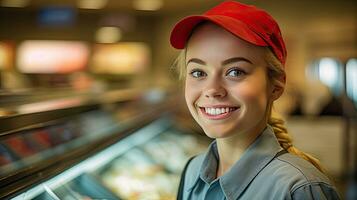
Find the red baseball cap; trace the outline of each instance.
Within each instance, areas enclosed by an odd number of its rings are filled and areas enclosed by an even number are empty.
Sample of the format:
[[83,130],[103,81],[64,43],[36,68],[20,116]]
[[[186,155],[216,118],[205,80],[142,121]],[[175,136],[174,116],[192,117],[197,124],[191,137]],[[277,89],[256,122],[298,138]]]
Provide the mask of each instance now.
[[254,6],[244,4],[234,1],[225,1],[207,11],[201,15],[192,15],[184,18],[175,25],[171,33],[170,40],[172,46],[177,49],[181,49],[185,48],[186,43],[190,36],[192,31],[200,22],[209,21],[214,23],[225,29],[240,38],[252,44],[259,46],[269,46],[273,52],[283,65],[285,64],[287,53],[280,29],[276,21],[266,12]]

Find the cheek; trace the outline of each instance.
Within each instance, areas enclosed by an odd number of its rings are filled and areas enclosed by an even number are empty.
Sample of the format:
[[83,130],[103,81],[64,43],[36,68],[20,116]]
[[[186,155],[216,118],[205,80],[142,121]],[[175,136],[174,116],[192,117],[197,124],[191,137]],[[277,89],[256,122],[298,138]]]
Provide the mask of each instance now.
[[263,107],[265,108],[265,107],[267,103],[267,89],[266,84],[262,84],[262,82],[260,81],[255,81],[257,82],[252,82],[245,85],[240,86],[242,87],[236,89],[237,93],[235,94],[247,105]]
[[188,106],[191,107],[198,95],[198,91],[196,90],[198,90],[192,82],[188,79],[186,79],[185,84],[185,99]]

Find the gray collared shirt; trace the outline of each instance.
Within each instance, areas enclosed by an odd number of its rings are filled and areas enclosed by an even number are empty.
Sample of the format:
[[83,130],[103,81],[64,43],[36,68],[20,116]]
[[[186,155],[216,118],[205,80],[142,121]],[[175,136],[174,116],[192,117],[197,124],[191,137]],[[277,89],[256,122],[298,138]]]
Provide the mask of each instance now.
[[185,179],[183,191],[183,199],[198,200],[234,200],[238,199],[245,200],[275,199],[273,200],[286,199],[340,199],[335,188],[331,183],[328,178],[308,162],[301,158],[292,154],[288,153],[275,157],[278,152],[282,150],[275,136],[271,127],[268,126],[263,132],[248,148],[237,162],[232,167],[229,171],[220,177],[216,179],[216,172],[219,159],[216,142],[214,141],[209,147],[207,152],[194,158],[189,164],[185,175]]

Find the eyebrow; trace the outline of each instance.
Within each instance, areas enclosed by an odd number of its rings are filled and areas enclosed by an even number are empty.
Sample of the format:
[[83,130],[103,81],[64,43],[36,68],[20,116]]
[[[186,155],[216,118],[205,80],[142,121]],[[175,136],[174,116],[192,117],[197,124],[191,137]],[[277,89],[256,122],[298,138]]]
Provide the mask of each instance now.
[[187,62],[186,66],[187,65],[191,62],[203,65],[207,65],[205,64],[207,63],[202,60],[197,58],[192,58]]
[[242,61],[249,62],[247,63],[253,64],[251,61],[246,58],[242,57],[232,57],[234,58],[230,58],[222,62],[222,65],[227,65],[231,63]]
[[[254,64],[251,61],[246,58],[242,57],[234,57],[230,58],[221,62],[222,65],[227,65],[231,63],[243,61],[247,62],[251,64]],[[186,66],[187,65],[191,62],[198,63],[196,64],[206,65],[206,61],[205,63],[203,60],[196,58],[192,58],[187,62]]]

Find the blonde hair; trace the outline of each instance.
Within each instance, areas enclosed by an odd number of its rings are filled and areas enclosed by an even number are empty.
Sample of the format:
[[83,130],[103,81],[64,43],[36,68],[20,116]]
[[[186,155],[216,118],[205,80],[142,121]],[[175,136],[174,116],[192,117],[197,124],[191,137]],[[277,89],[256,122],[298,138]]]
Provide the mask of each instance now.
[[[275,112],[273,111],[273,107],[271,104],[268,108],[268,123],[273,129],[276,137],[281,147],[286,150],[290,153],[294,154],[306,160],[312,164],[320,171],[326,174],[326,172],[319,162],[319,160],[308,154],[301,151],[295,147],[294,147],[292,143],[292,139],[289,134],[287,129],[284,124],[284,120]],[[276,87],[280,87],[284,89],[285,81],[281,78],[285,76],[285,72],[283,66],[269,48],[266,48],[266,55],[265,59],[268,65],[268,74],[267,74],[269,81]],[[184,80],[186,75],[186,66],[185,62],[186,52],[186,48],[180,52],[173,65],[173,66],[178,74],[180,81]]]
[[[273,129],[276,137],[281,147],[286,150],[290,153],[294,154],[306,160],[315,166],[317,169],[326,174],[326,170],[322,166],[319,160],[308,154],[294,147],[292,143],[292,139],[289,134],[287,129],[284,124],[285,124],[284,120],[275,112],[271,106],[269,110],[269,114],[268,123]],[[269,48],[266,48],[266,55],[265,59],[268,65],[268,77],[271,83],[276,87],[284,87],[285,83],[283,77],[285,76],[285,72],[282,64],[276,57]]]

